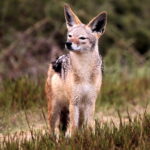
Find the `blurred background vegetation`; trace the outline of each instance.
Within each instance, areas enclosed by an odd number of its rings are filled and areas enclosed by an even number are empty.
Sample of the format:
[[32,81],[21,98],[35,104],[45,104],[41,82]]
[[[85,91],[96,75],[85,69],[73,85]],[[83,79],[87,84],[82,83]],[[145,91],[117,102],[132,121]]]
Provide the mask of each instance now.
[[71,0],[58,1],[54,0],[0,0],[0,83],[0,106],[6,109],[11,107],[15,110],[21,109],[25,106],[29,107],[36,103],[39,105],[45,103],[44,84],[49,63],[57,57],[65,53],[64,44],[66,40],[66,26],[63,11],[64,2],[70,4],[73,9],[83,22],[87,23],[100,12],[104,10],[108,12],[108,22],[105,34],[100,40],[99,45],[101,54],[104,60],[104,74],[103,85],[99,103],[107,102],[112,105],[115,104],[120,105],[129,102],[134,105],[138,102],[143,102],[150,99],[150,31],[150,21],[149,17],[150,11],[150,0],[92,0],[80,0],[75,1]]
[[63,53],[64,53],[64,44],[66,37],[66,29],[63,11],[64,3],[69,3],[84,23],[88,23],[89,20],[100,12],[104,10],[108,12],[108,22],[106,32],[100,41],[100,53],[105,57],[104,59],[107,67],[117,65],[117,67],[121,65],[121,68],[125,66],[134,67],[137,65],[142,65],[149,62],[150,56],[150,21],[149,17],[150,9],[150,0],[93,0],[95,1],[87,0],[80,0],[75,1],[71,0],[58,1],[54,0],[1,0],[0,3],[0,79],[11,78],[15,78],[26,75],[36,78],[38,76],[45,74],[50,61]]

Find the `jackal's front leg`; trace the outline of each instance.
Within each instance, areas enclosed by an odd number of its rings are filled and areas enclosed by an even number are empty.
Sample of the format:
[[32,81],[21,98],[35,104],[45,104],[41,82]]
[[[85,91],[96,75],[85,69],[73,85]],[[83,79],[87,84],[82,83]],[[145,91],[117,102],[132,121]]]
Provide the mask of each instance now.
[[79,121],[79,106],[75,104],[70,104],[69,108],[70,118],[69,126],[67,130],[66,136],[67,136],[71,137],[76,131],[77,127],[78,129]]
[[88,128],[92,129],[93,132],[95,132],[95,122],[94,118],[95,108],[95,98],[92,103],[89,103],[85,105],[84,112],[84,122],[87,127]]

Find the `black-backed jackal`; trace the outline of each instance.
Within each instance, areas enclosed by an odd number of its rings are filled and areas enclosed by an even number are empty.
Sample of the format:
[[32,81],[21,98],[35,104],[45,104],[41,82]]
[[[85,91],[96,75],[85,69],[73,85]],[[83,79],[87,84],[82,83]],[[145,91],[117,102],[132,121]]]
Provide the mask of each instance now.
[[47,79],[46,84],[46,93],[48,100],[48,117],[51,131],[59,136],[59,127],[65,128],[67,129],[66,134],[70,136],[75,133],[76,129],[80,128],[84,124],[88,127],[94,129],[95,125],[94,116],[96,99],[101,87],[102,79],[102,60],[99,54],[98,41],[102,34],[104,33],[106,24],[107,16],[106,12],[102,12],[87,24],[83,24],[79,19],[74,13],[68,5],[64,5],[64,11],[68,32],[67,37],[67,41],[65,45],[69,52],[68,54],[60,57],[54,62],[49,66]]

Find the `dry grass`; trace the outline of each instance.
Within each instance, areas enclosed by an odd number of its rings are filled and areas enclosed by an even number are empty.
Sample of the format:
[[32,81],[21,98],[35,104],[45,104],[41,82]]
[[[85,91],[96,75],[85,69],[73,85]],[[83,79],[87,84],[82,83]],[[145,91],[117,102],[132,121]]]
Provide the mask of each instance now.
[[101,123],[101,124],[97,122],[96,127],[96,131],[94,135],[90,130],[85,129],[81,131],[78,132],[75,137],[70,138],[66,138],[62,135],[58,141],[56,141],[55,137],[50,135],[48,131],[47,129],[43,134],[43,131],[39,130],[38,132],[33,130],[32,130],[26,134],[23,132],[19,134],[9,135],[5,136],[1,142],[1,149],[9,149],[13,150],[20,149],[26,150],[41,149],[52,149],[50,150],[56,149],[75,150],[79,149],[90,150],[100,150],[98,149],[107,150],[117,150],[115,149],[124,150],[130,149],[141,150],[148,150],[150,147],[150,116],[145,114],[143,117],[138,117],[131,121],[130,118],[128,124],[123,123],[120,118],[119,126],[117,128],[112,121],[111,126],[107,123]]

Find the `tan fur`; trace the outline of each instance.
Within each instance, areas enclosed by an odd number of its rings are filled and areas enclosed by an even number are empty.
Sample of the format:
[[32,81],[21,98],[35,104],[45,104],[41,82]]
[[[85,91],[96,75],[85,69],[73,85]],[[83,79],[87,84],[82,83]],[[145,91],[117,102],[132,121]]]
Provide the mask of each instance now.
[[[59,136],[59,126],[62,122],[61,117],[62,113],[66,113],[66,114],[68,108],[69,112],[69,116],[66,134],[70,136],[75,133],[76,129],[80,127],[84,124],[88,127],[92,127],[94,129],[95,124],[94,120],[95,104],[97,96],[100,90],[102,79],[102,73],[101,69],[102,63],[101,57],[99,56],[98,43],[98,37],[102,36],[103,29],[98,32],[96,27],[96,32],[92,31],[92,26],[94,30],[95,24],[92,20],[88,25],[83,25],[78,18],[73,12],[69,6],[65,6],[65,14],[68,29],[68,35],[71,34],[66,40],[72,43],[73,50],[69,52],[69,57],[66,67],[65,73],[62,78],[61,72],[60,74],[53,69],[51,63],[48,71],[48,75],[45,88],[48,101],[48,119],[50,124],[51,132],[55,132]],[[80,37],[84,37],[87,39],[80,39]],[[68,20],[68,18],[66,15],[70,15]],[[94,17],[94,21],[98,21]]]

